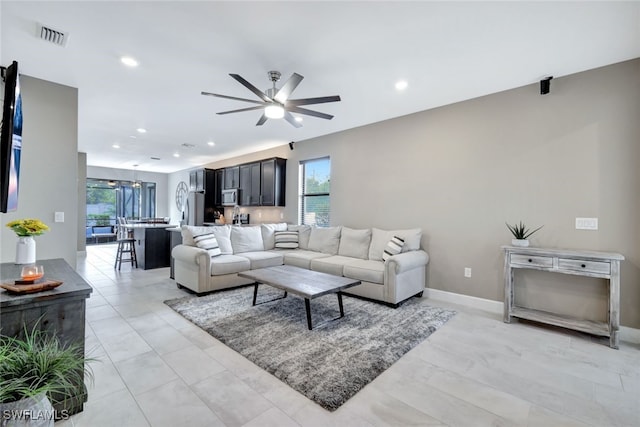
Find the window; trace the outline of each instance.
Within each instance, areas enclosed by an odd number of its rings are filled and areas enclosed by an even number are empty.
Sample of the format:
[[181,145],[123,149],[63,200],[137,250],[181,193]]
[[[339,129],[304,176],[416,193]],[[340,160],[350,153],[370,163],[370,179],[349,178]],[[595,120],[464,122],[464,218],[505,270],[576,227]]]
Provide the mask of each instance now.
[[330,157],[310,160],[300,162],[300,185],[299,192],[300,196],[299,207],[299,223],[324,227],[330,226]]

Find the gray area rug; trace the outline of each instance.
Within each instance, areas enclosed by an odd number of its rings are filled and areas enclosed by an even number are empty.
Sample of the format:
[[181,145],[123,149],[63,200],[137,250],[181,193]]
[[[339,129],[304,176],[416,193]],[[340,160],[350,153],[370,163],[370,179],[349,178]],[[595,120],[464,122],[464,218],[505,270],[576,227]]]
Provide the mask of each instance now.
[[[304,300],[290,294],[287,298],[252,306],[253,286],[217,292],[203,297],[191,296],[165,301],[172,309],[251,361],[329,411],[334,411],[411,349],[421,342],[455,315],[454,311],[425,305],[420,299],[412,298],[396,309],[380,304],[347,296],[343,296],[345,317],[310,331],[307,328]],[[333,294],[311,300],[313,326],[339,316],[337,296]],[[282,291],[261,284],[258,295],[258,302],[282,296]]]

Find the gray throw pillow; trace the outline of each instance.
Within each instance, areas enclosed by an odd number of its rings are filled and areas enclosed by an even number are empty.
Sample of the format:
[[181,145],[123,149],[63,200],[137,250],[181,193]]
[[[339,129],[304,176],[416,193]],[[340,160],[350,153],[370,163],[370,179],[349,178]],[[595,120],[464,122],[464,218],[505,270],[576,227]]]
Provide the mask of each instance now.
[[338,252],[340,240],[341,227],[329,227],[325,228],[317,227],[312,227],[309,239],[309,245],[308,249],[314,251],[332,255],[336,255]]
[[371,240],[371,229],[353,229],[346,227],[342,227],[338,255],[368,260],[368,253]]

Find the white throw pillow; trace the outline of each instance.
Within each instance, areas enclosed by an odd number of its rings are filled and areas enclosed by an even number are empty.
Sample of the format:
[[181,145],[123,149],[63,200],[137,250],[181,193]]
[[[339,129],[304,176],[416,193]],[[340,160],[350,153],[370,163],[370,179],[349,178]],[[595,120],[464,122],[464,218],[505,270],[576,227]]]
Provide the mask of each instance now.
[[312,227],[309,239],[308,249],[314,251],[332,255],[336,255],[338,252],[340,241],[341,227],[329,227],[325,228],[317,227]]
[[394,236],[387,244],[382,256],[382,260],[386,262],[391,256],[401,253],[402,249],[404,245],[405,241],[397,236]]
[[289,225],[288,228],[289,231],[297,231],[299,235],[299,249],[308,249],[309,240],[311,231],[311,226],[307,225]]
[[211,227],[201,226],[195,226],[183,225],[181,228],[182,240],[182,244],[190,246],[195,246],[194,237],[204,234],[209,234],[213,231]]
[[197,236],[194,239],[196,246],[200,248],[204,249],[208,251],[210,256],[213,257],[221,255],[221,251],[218,244],[214,234],[210,233],[211,234],[205,234]]
[[298,248],[299,244],[299,233],[296,231],[275,231],[275,249],[294,249]]
[[263,251],[264,247],[261,230],[261,227],[257,226],[252,226],[246,227],[236,226],[231,228],[231,243],[234,254],[246,252]]
[[264,250],[274,249],[275,245],[275,232],[280,231],[287,231],[287,223],[276,223],[274,224],[262,224],[261,229],[264,246]]
[[414,229],[394,230],[389,231],[373,228],[371,243],[369,250],[369,259],[374,260],[383,261],[382,256],[388,242],[395,236],[402,238],[405,242],[402,249],[402,252],[420,249],[420,243],[422,232],[419,228]]
[[233,250],[230,237],[231,231],[231,225],[221,225],[217,226],[211,227],[215,236],[222,254],[228,255],[233,254]]
[[363,229],[359,230],[346,227],[342,227],[338,255],[352,257],[362,259],[368,259],[368,253],[371,240],[371,229]]

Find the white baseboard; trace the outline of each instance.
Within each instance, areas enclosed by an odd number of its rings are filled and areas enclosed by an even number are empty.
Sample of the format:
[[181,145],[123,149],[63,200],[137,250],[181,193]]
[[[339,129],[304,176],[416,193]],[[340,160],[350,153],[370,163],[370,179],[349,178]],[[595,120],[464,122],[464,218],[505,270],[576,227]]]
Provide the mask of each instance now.
[[[496,301],[460,294],[434,289],[427,288],[425,291],[425,297],[456,304],[489,312],[493,314],[503,315],[504,306],[503,302]],[[640,329],[637,329],[629,327],[621,326],[619,336],[620,340],[635,344],[640,344]]]
[[501,302],[460,294],[439,290],[426,288],[425,291],[425,297],[461,305],[468,307],[483,310],[495,314],[503,315],[503,303]]

